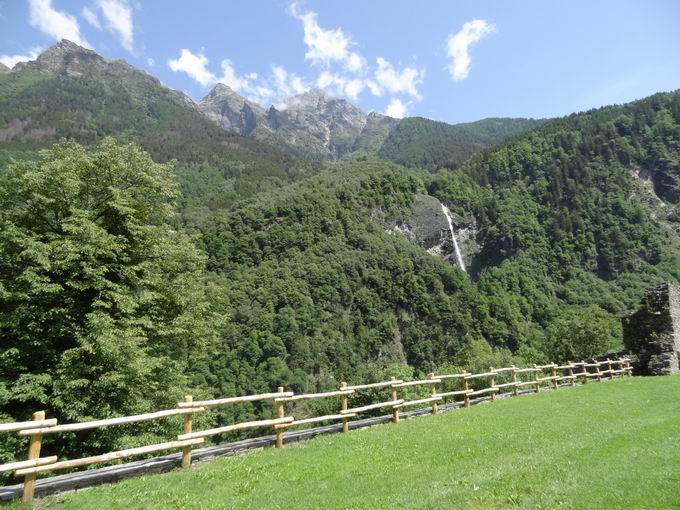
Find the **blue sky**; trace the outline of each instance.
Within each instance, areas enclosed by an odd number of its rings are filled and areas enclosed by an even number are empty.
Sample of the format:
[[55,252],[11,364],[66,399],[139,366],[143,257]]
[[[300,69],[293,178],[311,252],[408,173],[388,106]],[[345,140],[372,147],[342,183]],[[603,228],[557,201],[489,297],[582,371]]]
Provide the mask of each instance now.
[[324,88],[329,94],[343,96],[364,109],[396,115],[417,115],[454,123],[494,116],[554,117],[607,104],[625,102],[657,92],[680,88],[680,2],[675,0],[617,1],[413,1],[391,0],[300,1],[278,0],[237,1],[45,0],[0,0],[0,61],[8,64],[33,57],[63,36],[90,47],[105,56],[124,59],[158,77],[165,84],[200,100],[218,80],[229,85],[241,94],[265,104],[279,104],[286,96],[312,87]]

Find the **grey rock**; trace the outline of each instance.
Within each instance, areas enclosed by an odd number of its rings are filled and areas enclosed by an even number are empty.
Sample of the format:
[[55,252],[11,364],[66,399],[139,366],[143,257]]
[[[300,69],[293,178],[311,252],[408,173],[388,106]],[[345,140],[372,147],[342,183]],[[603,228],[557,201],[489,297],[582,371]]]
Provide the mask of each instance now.
[[[416,194],[410,214],[400,218],[380,221],[386,232],[402,236],[412,244],[423,248],[428,251],[431,255],[441,257],[453,265],[458,265],[454,247],[446,217],[442,210],[440,201],[433,196],[422,194]],[[475,240],[477,232],[477,226],[474,218],[463,218],[453,213],[453,226],[464,260],[470,260],[478,248]]]
[[235,132],[244,136],[248,136],[259,126],[267,126],[266,111],[258,104],[248,100],[238,94],[226,85],[220,83],[216,85],[206,97],[199,104],[197,109],[225,130]]
[[646,290],[641,302],[639,309],[622,320],[624,343],[625,347],[636,355],[635,373],[641,375],[668,375],[680,370],[680,287],[669,283],[664,283]]
[[242,97],[225,85],[219,83],[198,105],[199,110],[225,130],[249,136],[285,147],[300,155],[314,159],[337,159],[359,148],[376,152],[398,120],[375,113],[367,114],[344,99],[331,97],[316,89],[291,97],[265,111],[260,105]]

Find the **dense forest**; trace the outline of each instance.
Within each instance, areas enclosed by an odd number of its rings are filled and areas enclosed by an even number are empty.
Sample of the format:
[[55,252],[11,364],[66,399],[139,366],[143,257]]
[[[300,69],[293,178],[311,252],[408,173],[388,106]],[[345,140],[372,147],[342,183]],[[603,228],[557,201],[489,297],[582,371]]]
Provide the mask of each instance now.
[[[480,152],[456,146],[458,138],[413,119],[422,143],[395,143],[393,154],[352,154],[335,163],[313,165],[256,141],[225,133],[152,82],[118,83],[14,71],[0,79],[2,135],[0,194],[0,420],[25,419],[38,408],[63,421],[110,417],[172,406],[187,392],[198,398],[268,391],[281,384],[294,391],[327,390],[345,382],[374,381],[390,374],[417,378],[430,371],[577,359],[621,349],[620,316],[635,306],[645,287],[663,280],[680,281],[680,247],[677,236],[680,164],[680,93],[661,94],[627,105],[603,108],[550,121]],[[478,251],[473,254],[468,273],[385,229],[385,222],[408,217],[419,194],[435,197],[459,215],[474,218]],[[136,425],[78,435],[91,453],[144,443],[168,433],[161,425]],[[201,419],[215,424],[272,412],[256,404],[204,414]],[[18,443],[4,436],[0,445],[0,461],[12,459]],[[69,456],[76,436],[58,445],[47,442],[46,450]],[[48,116],[37,99],[49,95],[56,106]],[[92,118],[87,101],[105,106],[101,118]]]
[[432,171],[443,169],[455,169],[476,153],[505,139],[518,135],[541,125],[545,120],[500,118],[488,118],[476,122],[451,125],[446,123],[418,117],[410,117],[402,120],[390,133],[378,151],[380,157],[408,167],[422,168]]

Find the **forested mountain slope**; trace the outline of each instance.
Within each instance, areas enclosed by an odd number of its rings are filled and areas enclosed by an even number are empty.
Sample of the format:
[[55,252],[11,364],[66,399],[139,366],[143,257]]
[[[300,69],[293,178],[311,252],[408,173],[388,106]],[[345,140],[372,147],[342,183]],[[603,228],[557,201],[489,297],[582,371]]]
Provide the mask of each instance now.
[[[534,323],[549,327],[574,317],[584,306],[595,304],[617,317],[636,304],[645,286],[666,279],[677,281],[680,276],[678,237],[672,226],[678,216],[678,194],[677,180],[680,175],[680,92],[656,95],[627,105],[607,107],[553,121],[538,129],[477,156],[463,165],[460,171],[438,175],[429,185],[430,193],[475,214],[479,227],[478,243],[483,247],[471,266],[477,275],[479,290],[508,311],[504,313],[510,323],[529,325]],[[651,187],[657,192],[652,201],[647,190]]]
[[269,145],[222,130],[198,111],[191,99],[165,87],[156,79],[124,62],[106,59],[91,51],[67,41],[62,41],[41,54],[37,60],[18,64],[11,72],[0,74],[0,170],[12,158],[33,158],[38,149],[48,147],[61,138],[69,138],[84,144],[96,142],[106,136],[113,136],[123,141],[133,141],[149,152],[157,163],[177,159],[175,170],[182,187],[184,204],[188,207],[211,210],[226,207],[255,193],[283,185],[311,170],[311,166]]
[[440,169],[455,169],[472,156],[483,149],[491,147],[507,138],[515,136],[541,125],[545,120],[517,118],[490,118],[471,123],[449,124],[419,117],[404,118],[389,134],[378,151],[379,157],[410,167],[424,168],[432,171]]
[[[196,397],[266,392],[281,384],[297,392],[337,388],[338,381],[365,381],[385,375],[420,375],[456,362],[471,368],[581,358],[621,347],[620,316],[637,302],[645,287],[663,280],[680,281],[680,249],[676,232],[680,217],[680,93],[659,94],[628,105],[608,107],[547,122],[490,120],[459,128],[411,118],[393,126],[375,115],[370,132],[352,146],[363,150],[322,166],[303,162],[265,143],[227,133],[202,115],[190,101],[124,63],[111,61],[69,43],[60,43],[34,62],[0,74],[0,299],[0,414],[22,420],[39,407],[63,421],[131,414],[174,403],[188,388]],[[427,232],[440,239],[450,235],[442,204],[453,210],[457,230],[465,225],[475,249],[465,250],[468,274],[416,233]],[[105,432],[86,441],[91,452],[129,445],[131,434]],[[204,416],[217,424],[269,412],[257,404]],[[87,145],[61,144],[37,161],[4,166],[10,158],[28,159],[63,136]],[[140,151],[109,141],[93,146],[106,135],[140,144],[158,163],[177,158],[176,167],[155,163]],[[371,155],[385,136],[381,157],[403,162],[411,168]],[[0,454],[10,459],[16,443],[0,444]],[[469,147],[483,151],[463,163]],[[509,136],[499,147],[483,148]],[[69,443],[58,452],[70,454]]]

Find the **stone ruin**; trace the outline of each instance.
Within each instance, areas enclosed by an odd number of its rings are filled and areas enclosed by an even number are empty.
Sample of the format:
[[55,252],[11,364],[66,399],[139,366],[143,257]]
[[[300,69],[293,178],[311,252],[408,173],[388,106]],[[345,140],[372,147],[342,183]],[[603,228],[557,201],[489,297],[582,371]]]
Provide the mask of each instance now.
[[622,319],[624,344],[628,350],[637,356],[637,361],[633,362],[635,375],[668,375],[680,370],[680,286],[668,283],[664,283],[650,288],[646,290],[638,310]]

